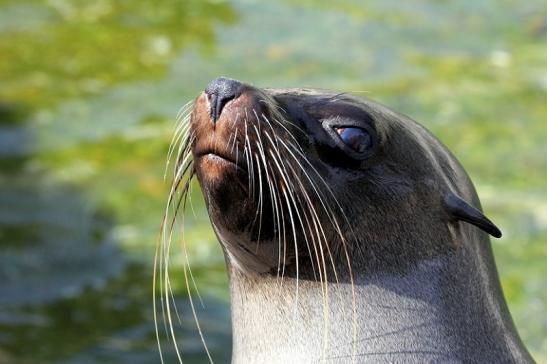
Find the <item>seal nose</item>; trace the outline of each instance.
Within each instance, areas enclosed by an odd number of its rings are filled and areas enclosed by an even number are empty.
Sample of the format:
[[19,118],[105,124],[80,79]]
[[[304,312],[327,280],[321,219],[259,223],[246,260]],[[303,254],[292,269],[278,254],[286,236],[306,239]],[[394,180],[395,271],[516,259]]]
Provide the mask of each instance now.
[[205,90],[210,104],[210,115],[213,123],[216,123],[221,114],[223,108],[229,101],[238,97],[243,85],[239,81],[223,77],[219,77],[210,83]]

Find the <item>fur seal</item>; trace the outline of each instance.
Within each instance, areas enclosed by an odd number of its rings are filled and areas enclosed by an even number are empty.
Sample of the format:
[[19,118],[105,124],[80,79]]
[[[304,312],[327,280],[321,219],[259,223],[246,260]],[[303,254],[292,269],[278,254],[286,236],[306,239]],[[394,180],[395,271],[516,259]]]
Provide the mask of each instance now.
[[229,274],[232,310],[233,363],[306,363],[387,362],[521,363],[534,362],[516,332],[502,292],[488,236],[501,237],[501,231],[483,214],[474,186],[461,165],[443,144],[418,123],[378,103],[346,94],[309,89],[261,89],[225,77],[213,80],[194,102],[179,153],[170,202],[179,190],[184,202],[192,177],[196,176],[204,194],[210,220],[223,249]]

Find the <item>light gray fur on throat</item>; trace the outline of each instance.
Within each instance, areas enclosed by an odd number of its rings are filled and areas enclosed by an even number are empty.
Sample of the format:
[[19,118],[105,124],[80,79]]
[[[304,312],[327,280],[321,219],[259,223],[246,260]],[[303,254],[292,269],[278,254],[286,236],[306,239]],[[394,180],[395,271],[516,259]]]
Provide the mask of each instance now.
[[299,280],[297,297],[297,281],[293,278],[244,273],[229,264],[233,334],[233,363],[349,363],[353,362],[394,363],[419,363],[432,362],[455,363],[484,363],[529,362],[531,358],[519,355],[520,339],[514,333],[504,301],[500,299],[498,290],[482,278],[489,262],[477,261],[471,251],[462,251],[458,254],[423,261],[403,275],[388,273],[376,273],[358,277],[355,282],[355,294],[350,283],[329,283],[328,296],[326,300],[321,282]]

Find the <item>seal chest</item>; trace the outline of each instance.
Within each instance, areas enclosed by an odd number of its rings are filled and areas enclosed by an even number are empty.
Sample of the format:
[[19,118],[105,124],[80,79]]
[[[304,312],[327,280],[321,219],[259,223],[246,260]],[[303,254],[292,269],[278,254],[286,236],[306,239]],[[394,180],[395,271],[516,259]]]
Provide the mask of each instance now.
[[424,128],[409,118],[372,101],[344,94],[305,89],[261,89],[227,78],[213,80],[195,101],[179,154],[174,189],[187,193],[190,180],[196,176],[202,188],[211,222],[225,254],[230,279],[233,331],[233,362],[247,363],[324,362],[532,362],[531,358],[518,337],[501,291],[488,235],[499,237],[502,233],[482,212],[474,187],[461,165],[443,145]]

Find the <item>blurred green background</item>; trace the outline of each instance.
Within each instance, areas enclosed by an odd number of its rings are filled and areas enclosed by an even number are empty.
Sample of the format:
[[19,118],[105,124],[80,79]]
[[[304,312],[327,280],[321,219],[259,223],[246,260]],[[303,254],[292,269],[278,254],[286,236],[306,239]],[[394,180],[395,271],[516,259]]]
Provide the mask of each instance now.
[[[547,7],[544,1],[476,0],[450,1],[428,0],[329,1],[175,0],[137,1],[119,0],[0,0],[0,363],[159,363],[152,317],[152,260],[169,184],[162,179],[165,160],[179,107],[196,97],[211,79],[224,74],[263,87],[317,87],[364,94],[414,118],[434,132],[459,158],[475,182],[488,216],[502,228],[505,237],[493,243],[504,290],[521,336],[538,362],[547,362]],[[210,228],[198,187],[193,190],[194,213],[187,217],[190,260],[204,304],[198,312],[210,350],[217,362],[229,361],[231,347],[227,282],[221,252]],[[202,363],[205,359],[183,285],[181,248],[175,248],[172,260],[173,282],[182,322],[175,331],[186,363]],[[162,342],[167,362],[174,362],[174,352],[162,330]]]

